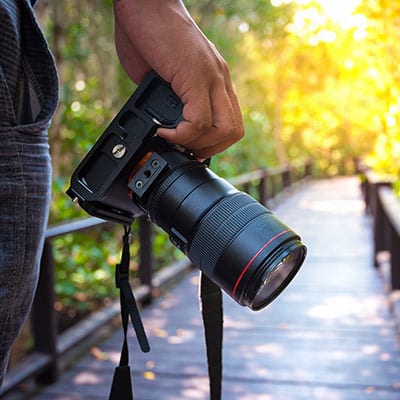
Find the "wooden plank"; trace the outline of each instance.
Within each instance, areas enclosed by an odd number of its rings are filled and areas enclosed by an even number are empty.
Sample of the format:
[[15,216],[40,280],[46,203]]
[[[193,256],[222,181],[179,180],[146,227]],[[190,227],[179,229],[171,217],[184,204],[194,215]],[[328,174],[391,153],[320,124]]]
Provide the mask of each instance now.
[[[299,274],[283,294],[266,309],[256,313],[239,306],[225,295],[224,300],[225,325],[224,334],[224,361],[223,400],[329,400],[400,399],[400,347],[396,322],[391,314],[379,272],[371,264],[371,223],[364,213],[356,178],[342,178],[315,182],[286,199],[275,211],[277,215],[301,234],[309,249],[307,260]],[[166,294],[141,312],[152,350],[149,354],[141,354],[131,331],[130,342],[135,400],[191,400],[208,399],[208,384],[203,335],[197,296],[197,270],[193,272]],[[107,400],[114,367],[118,362],[122,336],[119,330],[64,373],[58,383],[44,389],[31,399],[40,400]]]

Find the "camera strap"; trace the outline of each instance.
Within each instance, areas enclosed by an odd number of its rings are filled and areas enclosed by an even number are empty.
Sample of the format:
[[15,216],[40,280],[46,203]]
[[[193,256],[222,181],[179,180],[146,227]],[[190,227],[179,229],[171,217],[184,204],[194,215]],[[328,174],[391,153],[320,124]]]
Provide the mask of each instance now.
[[201,311],[203,319],[207,357],[210,391],[210,400],[221,400],[222,371],[222,351],[223,329],[222,293],[220,288],[203,273],[201,271],[200,293],[201,307]]
[[150,348],[139,312],[129,281],[130,244],[131,240],[131,227],[124,226],[125,232],[123,238],[123,246],[121,260],[120,264],[116,264],[116,285],[120,290],[121,317],[124,336],[119,366],[115,370],[109,400],[132,400],[133,396],[131,376],[129,362],[129,352],[127,338],[128,323],[130,318],[140,347],[143,352],[148,352]]
[[[136,302],[129,281],[130,246],[131,240],[131,227],[125,226],[122,254],[120,263],[116,265],[116,285],[120,290],[121,317],[123,332],[123,342],[119,366],[115,370],[109,400],[133,400],[133,395],[127,336],[128,327],[130,318],[140,347],[143,352],[149,352],[150,348]],[[221,400],[222,367],[223,314],[222,307],[222,293],[220,288],[201,271],[200,292],[201,311],[203,320],[208,367],[210,391],[210,400]]]

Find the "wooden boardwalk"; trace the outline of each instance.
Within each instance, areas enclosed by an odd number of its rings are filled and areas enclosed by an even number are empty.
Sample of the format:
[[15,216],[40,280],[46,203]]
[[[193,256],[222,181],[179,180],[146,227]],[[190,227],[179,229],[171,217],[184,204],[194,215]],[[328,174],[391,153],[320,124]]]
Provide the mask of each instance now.
[[[279,298],[265,310],[255,313],[239,306],[225,296],[224,363],[223,400],[356,400],[361,399],[382,400],[400,400],[400,351],[397,325],[390,312],[381,276],[372,266],[372,250],[370,219],[366,217],[356,178],[339,178],[313,182],[298,189],[273,211],[301,235],[310,250],[305,264],[295,280]],[[202,328],[197,298],[197,271],[192,272],[167,294],[142,311],[143,318],[152,349],[148,354],[141,353],[133,337],[130,342],[135,400],[208,400],[208,384]],[[113,336],[99,345],[95,352],[84,357],[62,375],[57,383],[44,389],[31,398],[35,400],[107,400],[114,367],[118,362],[122,336],[119,329]]]

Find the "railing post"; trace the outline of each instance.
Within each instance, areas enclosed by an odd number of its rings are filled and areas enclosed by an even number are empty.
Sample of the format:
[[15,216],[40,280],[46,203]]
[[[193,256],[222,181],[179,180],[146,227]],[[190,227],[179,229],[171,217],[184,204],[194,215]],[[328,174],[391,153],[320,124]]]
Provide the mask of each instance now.
[[287,165],[286,165],[283,172],[282,173],[282,181],[283,189],[290,187],[291,183],[291,168],[289,164]]
[[41,352],[50,356],[51,360],[50,364],[35,378],[39,383],[48,384],[54,383],[58,377],[57,350],[57,316],[54,307],[55,298],[54,265],[52,246],[50,239],[46,239],[44,244],[40,268],[40,273],[37,290],[32,309],[32,324],[35,350]]
[[267,178],[268,174],[266,169],[264,167],[262,170],[262,176],[260,180],[259,187],[259,200],[261,204],[266,205],[268,200],[267,187]]
[[368,199],[369,209],[373,218],[373,229],[374,251],[374,266],[378,268],[378,263],[377,256],[379,252],[389,250],[389,246],[388,229],[385,229],[386,222],[381,200],[379,194],[379,189],[383,187],[390,187],[391,183],[387,181],[379,181],[373,176],[367,174],[366,178],[368,181]]
[[250,182],[247,182],[243,184],[243,191],[249,194],[250,194],[250,190],[251,186]]
[[394,226],[390,226],[390,242],[391,264],[391,282],[392,290],[400,290],[400,239],[398,234]]
[[269,191],[269,198],[274,198],[276,195],[278,191],[277,188],[277,184],[276,179],[277,181],[277,175],[273,174],[272,174],[268,172],[268,176],[269,184],[268,183]]
[[[151,290],[152,287],[153,271],[153,255],[152,246],[153,242],[152,237],[153,233],[152,228],[152,224],[147,217],[143,216],[139,218],[139,231],[140,253],[140,258],[138,275],[140,280],[141,284],[148,286]],[[149,295],[146,301],[151,302],[152,298],[152,292],[150,289]]]
[[378,191],[379,187],[378,183],[374,182],[371,186],[371,203],[373,215],[373,226],[374,248],[374,266],[378,267],[379,265],[377,257],[378,253],[382,251],[388,250],[387,245],[385,239],[385,226],[384,215],[381,202],[379,197],[379,193]]
[[306,163],[304,171],[304,177],[311,176],[312,176],[312,168],[313,164],[311,160],[307,160]]
[[374,211],[374,192],[375,184],[372,180],[371,181],[367,175],[366,178],[366,183],[365,190],[366,192],[365,197],[366,195],[367,212],[368,212],[373,215]]

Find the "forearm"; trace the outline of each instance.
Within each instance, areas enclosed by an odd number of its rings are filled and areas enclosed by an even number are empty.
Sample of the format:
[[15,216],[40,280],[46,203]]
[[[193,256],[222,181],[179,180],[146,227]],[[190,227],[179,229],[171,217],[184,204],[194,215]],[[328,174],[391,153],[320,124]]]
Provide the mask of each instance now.
[[140,81],[144,74],[142,70],[148,71],[150,66],[154,69],[165,79],[174,84],[174,78],[178,72],[182,74],[182,66],[186,65],[188,70],[195,68],[196,73],[214,75],[216,71],[222,68],[224,63],[223,59],[197,26],[189,14],[181,1],[173,0],[118,0],[115,4],[117,48],[121,61],[128,74],[136,81]]
[[136,82],[140,82],[150,69],[154,69],[162,78],[171,83],[172,87],[184,104],[183,113],[184,119],[175,130],[158,129],[158,134],[171,142],[186,147],[200,157],[208,157],[223,150],[243,136],[243,126],[239,104],[231,81],[227,64],[215,47],[204,35],[191,17],[181,1],[175,0],[119,0],[114,3],[116,48],[122,65],[130,77]]

